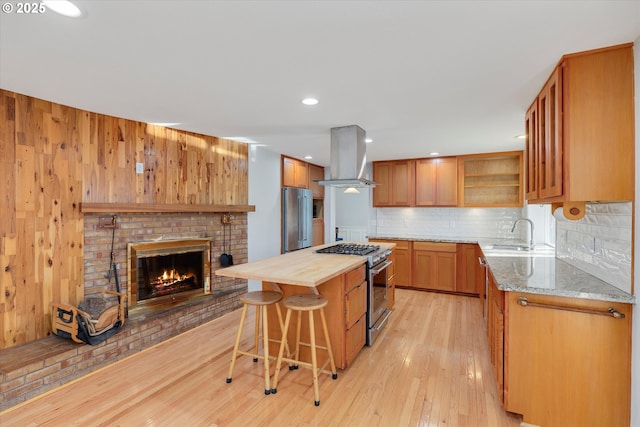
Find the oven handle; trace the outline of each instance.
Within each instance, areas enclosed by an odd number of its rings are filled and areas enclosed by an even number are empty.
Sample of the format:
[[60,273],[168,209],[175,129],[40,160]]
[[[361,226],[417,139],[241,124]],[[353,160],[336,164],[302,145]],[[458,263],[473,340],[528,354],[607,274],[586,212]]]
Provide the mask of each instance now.
[[379,274],[381,272],[388,267],[393,263],[391,260],[386,260],[382,266],[374,269],[373,267],[369,272],[375,275]]
[[375,331],[380,331],[384,326],[388,320],[392,312],[392,311],[387,309],[384,314],[384,318],[378,322],[377,326],[374,326],[370,329],[373,329]]

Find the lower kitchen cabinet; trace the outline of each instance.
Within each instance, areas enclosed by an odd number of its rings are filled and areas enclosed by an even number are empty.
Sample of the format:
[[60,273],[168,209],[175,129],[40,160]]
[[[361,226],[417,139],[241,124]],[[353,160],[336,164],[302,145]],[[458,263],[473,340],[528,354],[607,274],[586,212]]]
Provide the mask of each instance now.
[[[366,266],[362,265],[348,272],[333,278],[317,286],[318,292],[328,299],[328,304],[325,308],[325,314],[335,361],[337,368],[344,369],[350,365],[366,343]],[[268,307],[269,336],[278,339],[282,336],[275,308]],[[278,284],[282,291],[284,297],[297,294],[309,293],[309,290],[301,286]],[[301,342],[310,342],[308,319],[305,314],[302,318]],[[319,346],[325,345],[319,314],[316,318],[316,341]],[[300,351],[300,360],[311,362],[309,347],[301,346]],[[290,327],[288,335],[289,346],[295,345],[295,327]],[[325,350],[317,349],[317,361],[324,361],[328,355]],[[278,343],[273,343],[269,346],[271,355],[277,355]],[[272,286],[267,282],[263,282],[263,290],[273,290]],[[292,315],[292,321],[298,316]],[[284,317],[287,310],[283,310]]]
[[456,243],[449,243],[414,241],[413,245],[411,270],[412,274],[411,286],[416,288],[449,291],[456,291]]
[[478,258],[482,256],[482,252],[478,244],[472,244],[424,241],[378,239],[370,239],[370,242],[388,242],[396,244],[393,253],[393,272],[390,276],[390,282],[394,286],[433,290],[439,290],[473,295],[477,295],[484,290],[484,270],[478,263]]
[[488,345],[490,352],[490,358],[493,369],[494,378],[497,386],[497,392],[500,403],[504,405],[505,394],[504,389],[505,370],[504,359],[505,305],[505,292],[499,290],[491,273],[489,271],[488,275],[486,328]]
[[396,261],[396,252],[394,247],[391,254],[388,259],[393,263],[388,267],[388,275],[387,279],[388,287],[388,308],[393,310],[395,303],[395,283]]
[[315,246],[324,244],[324,219],[315,219],[315,217],[312,221],[312,246]]
[[[546,427],[565,426],[629,426],[631,361],[631,305],[627,304],[511,292],[507,292],[504,373],[504,395],[505,409],[522,415],[525,422]],[[625,316],[621,317],[612,317],[611,309]],[[525,298],[528,305],[522,305],[521,298]]]
[[478,295],[480,292],[479,286],[484,286],[484,272],[478,261],[478,259],[482,254],[478,244],[459,244],[457,246],[457,273],[455,291],[461,293]]
[[394,272],[393,276],[394,278],[394,286],[406,287],[411,286],[411,261],[412,241],[404,240],[374,239],[369,239],[370,243],[379,242],[395,243],[395,246],[393,250]]

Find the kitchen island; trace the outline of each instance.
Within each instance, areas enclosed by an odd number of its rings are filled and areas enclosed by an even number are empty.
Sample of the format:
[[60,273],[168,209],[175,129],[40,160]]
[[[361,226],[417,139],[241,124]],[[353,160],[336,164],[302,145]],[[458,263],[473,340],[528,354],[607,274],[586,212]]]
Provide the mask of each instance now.
[[[332,244],[327,244],[297,251],[245,264],[237,265],[217,270],[216,275],[246,279],[260,280],[264,290],[277,290],[285,296],[304,293],[319,293],[329,300],[325,310],[336,366],[343,370],[352,362],[366,342],[366,270],[365,266],[366,258],[359,256],[349,256],[334,254],[319,254],[314,251]],[[269,336],[279,338],[281,335],[274,307],[269,307]],[[311,357],[307,348],[301,348],[301,360],[307,360]],[[308,326],[304,323],[302,333],[302,340],[308,342]],[[288,342],[295,342],[294,335],[295,331],[291,327]],[[277,354],[278,346],[274,343],[270,348],[270,354]],[[394,243],[381,243],[382,248],[393,249]],[[318,345],[324,345],[322,337],[318,335]],[[325,358],[320,349],[318,359]]]

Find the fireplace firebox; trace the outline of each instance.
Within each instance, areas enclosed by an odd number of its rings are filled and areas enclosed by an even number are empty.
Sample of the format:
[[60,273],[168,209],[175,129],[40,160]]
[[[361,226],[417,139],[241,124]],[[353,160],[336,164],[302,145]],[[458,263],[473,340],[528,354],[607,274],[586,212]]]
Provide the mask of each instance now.
[[185,239],[135,243],[128,243],[128,281],[129,285],[128,300],[130,305],[153,304],[182,301],[209,291],[205,285],[210,282],[210,239]]

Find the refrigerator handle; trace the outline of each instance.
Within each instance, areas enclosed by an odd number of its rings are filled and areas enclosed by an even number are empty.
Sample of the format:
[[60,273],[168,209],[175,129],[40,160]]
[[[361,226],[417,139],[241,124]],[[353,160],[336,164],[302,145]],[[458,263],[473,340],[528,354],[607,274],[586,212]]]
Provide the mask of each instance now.
[[312,207],[312,200],[308,193],[305,196],[306,201],[305,202],[306,207],[305,218],[305,225],[304,236],[305,242],[307,246],[311,246],[312,242],[310,238],[311,229]]
[[300,194],[298,197],[298,240],[299,245],[301,245],[304,238],[305,227],[304,218],[304,209],[305,211],[304,201],[305,197],[304,194]]

